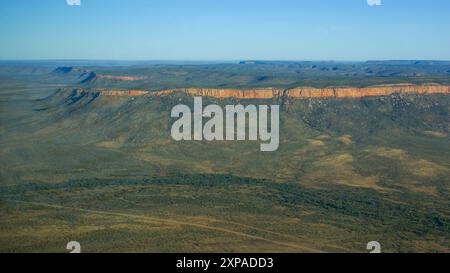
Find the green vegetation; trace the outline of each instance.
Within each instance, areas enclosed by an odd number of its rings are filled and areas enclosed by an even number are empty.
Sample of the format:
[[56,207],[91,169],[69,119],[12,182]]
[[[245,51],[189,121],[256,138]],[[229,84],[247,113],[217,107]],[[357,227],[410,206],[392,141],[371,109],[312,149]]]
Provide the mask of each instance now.
[[[51,73],[54,68],[41,68],[30,75],[3,66],[0,87],[0,252],[65,252],[67,241],[78,240],[84,252],[180,252],[245,252],[266,251],[283,252],[348,251],[365,252],[367,241],[378,240],[385,252],[448,252],[450,248],[450,198],[450,140],[448,135],[450,100],[449,95],[398,95],[343,100],[329,99],[291,100],[282,108],[280,129],[280,149],[273,153],[261,153],[257,142],[174,142],[170,136],[170,108],[179,103],[192,105],[193,99],[185,95],[173,95],[165,97],[105,97],[70,99],[70,94],[56,91],[65,76]],[[204,104],[257,103],[269,104],[273,101],[252,100],[244,101],[204,98]],[[134,73],[133,69],[101,67],[105,73]],[[238,74],[253,73],[251,68],[241,70]],[[336,84],[331,80],[323,85]]]

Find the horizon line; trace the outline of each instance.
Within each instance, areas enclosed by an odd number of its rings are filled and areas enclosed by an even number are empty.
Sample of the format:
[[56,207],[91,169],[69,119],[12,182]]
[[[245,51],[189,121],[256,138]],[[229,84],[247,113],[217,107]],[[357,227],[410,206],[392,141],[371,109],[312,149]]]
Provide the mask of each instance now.
[[229,63],[234,62],[369,62],[378,61],[382,62],[395,61],[422,61],[445,62],[450,62],[450,59],[362,59],[358,60],[322,59],[79,59],[75,58],[73,59],[69,58],[65,59],[61,58],[57,58],[53,59],[49,58],[37,58],[35,59],[0,59],[0,62],[62,62],[66,61],[83,62],[225,62]]

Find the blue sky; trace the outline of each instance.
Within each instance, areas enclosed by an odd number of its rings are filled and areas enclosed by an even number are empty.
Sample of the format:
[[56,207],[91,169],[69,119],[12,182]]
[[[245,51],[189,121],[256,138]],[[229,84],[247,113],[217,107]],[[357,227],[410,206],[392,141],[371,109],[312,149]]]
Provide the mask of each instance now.
[[382,6],[369,6],[366,0],[218,0],[81,0],[81,6],[69,6],[65,0],[0,0],[0,59],[109,59],[132,60],[229,60],[252,59],[275,60],[331,60],[422,59],[450,60],[450,0],[382,0]]

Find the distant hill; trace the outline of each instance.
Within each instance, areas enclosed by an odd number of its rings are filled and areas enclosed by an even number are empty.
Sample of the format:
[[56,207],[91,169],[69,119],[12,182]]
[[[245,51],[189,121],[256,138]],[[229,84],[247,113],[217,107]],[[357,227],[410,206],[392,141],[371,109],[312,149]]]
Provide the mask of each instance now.
[[[101,66],[71,67],[61,66],[54,69],[52,74],[60,80],[77,84],[83,87],[109,88],[116,89],[134,89],[157,90],[175,88],[234,88],[241,89],[270,87],[275,88],[291,88],[299,86],[309,86],[319,88],[332,87],[364,87],[383,84],[426,84],[430,83],[446,85],[450,85],[450,62],[444,61],[379,61],[357,62],[321,62],[307,61],[299,62],[277,61],[242,61],[238,63],[184,64],[164,64],[129,66],[113,66],[109,67]],[[48,80],[54,82],[54,76]]]

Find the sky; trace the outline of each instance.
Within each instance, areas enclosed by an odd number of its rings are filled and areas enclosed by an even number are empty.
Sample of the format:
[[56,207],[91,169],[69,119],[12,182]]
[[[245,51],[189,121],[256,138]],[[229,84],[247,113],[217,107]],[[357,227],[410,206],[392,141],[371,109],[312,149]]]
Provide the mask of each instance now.
[[315,60],[332,60],[343,61],[409,59],[450,60],[450,0],[242,0],[0,0],[0,60],[70,59],[119,60]]

